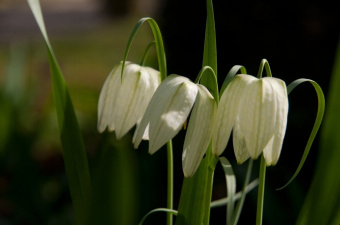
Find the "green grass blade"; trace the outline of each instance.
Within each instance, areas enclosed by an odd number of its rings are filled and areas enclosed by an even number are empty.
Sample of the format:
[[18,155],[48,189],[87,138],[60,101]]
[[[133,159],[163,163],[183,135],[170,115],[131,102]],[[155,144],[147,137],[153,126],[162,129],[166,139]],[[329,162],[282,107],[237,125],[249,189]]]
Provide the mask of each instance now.
[[157,212],[167,212],[165,213],[170,214],[177,215],[178,212],[175,210],[164,208],[158,208],[153,210],[152,210],[145,215],[139,223],[139,225],[142,225],[143,223],[149,215],[154,213]]
[[319,154],[317,159],[316,172],[302,209],[298,218],[297,225],[317,225],[321,224],[334,225],[340,224],[340,181],[339,177],[340,165],[340,131],[339,127],[340,123],[340,100],[339,102],[340,94],[340,41],[334,63],[333,70],[330,82],[330,87],[327,99],[327,106],[324,120],[320,136],[320,143]]
[[[213,7],[212,0],[206,0],[207,10],[206,28],[205,33],[204,51],[203,56],[203,63],[202,67],[206,66],[210,66],[213,70],[217,77],[217,59],[216,38],[215,27],[214,12]],[[209,77],[210,76],[202,76],[201,80],[201,84],[207,87],[208,90],[212,90],[214,86],[214,84]]]
[[219,160],[223,168],[225,174],[226,180],[226,184],[228,200],[227,207],[227,220],[226,224],[231,224],[234,211],[235,200],[234,198],[236,191],[236,178],[233,171],[232,167],[229,161],[224,157],[220,157]]
[[56,110],[61,142],[63,148],[63,152],[65,168],[68,179],[69,187],[74,208],[77,224],[84,224],[86,220],[90,201],[91,187],[91,180],[88,166],[87,157],[78,123],[70,97],[62,75],[58,65],[48,38],[45,27],[40,7],[38,0],[27,0],[46,42],[52,80],[53,92]]
[[[206,225],[209,224],[211,195],[214,170],[218,159],[212,156],[211,145],[208,149],[205,157],[201,162],[199,167],[195,173],[191,178],[185,178],[183,182],[180,201],[178,211],[178,215],[176,221],[176,225],[198,224],[202,224]],[[204,49],[203,58],[203,68],[207,66],[211,67],[217,76],[217,59],[216,44],[215,27],[213,7],[211,0],[207,0],[207,18]],[[213,79],[207,74],[201,77],[201,84],[205,86],[209,90],[214,90],[215,83]]]
[[[237,201],[241,199],[243,193],[247,194],[251,191],[256,187],[257,187],[259,183],[258,179],[255,179],[245,187],[245,191],[244,192],[242,191],[236,193],[234,197],[234,200]],[[210,206],[211,208],[215,208],[225,206],[227,205],[229,199],[227,197],[224,198],[212,201]],[[237,224],[237,223],[238,222],[234,223]]]
[[[232,224],[235,225],[238,223],[245,199],[247,193],[259,184],[259,182],[257,179],[250,184],[248,185],[250,178],[253,165],[253,160],[251,159],[249,159],[246,176],[244,182],[242,189],[242,194],[241,192],[240,200],[237,205],[235,211],[234,216],[233,214]],[[250,189],[249,191],[247,190]]]
[[146,20],[149,24],[153,33],[153,34],[155,41],[159,68],[161,79],[163,80],[166,78],[167,74],[166,57],[164,49],[164,45],[162,36],[158,25],[155,20],[149,17],[145,17],[145,18],[140,19],[136,25],[135,26],[131,34],[125,51],[122,70],[122,76],[123,74],[124,66],[130,49],[133,41],[138,31],[143,24]]
[[288,84],[287,90],[288,94],[300,84],[307,82],[311,83],[315,89],[317,95],[318,101],[318,107],[317,114],[312,131],[307,142],[302,158],[295,172],[291,178],[283,187],[277,189],[279,190],[284,188],[292,182],[298,174],[303,166],[304,163],[308,155],[313,142],[320,127],[323,118],[325,107],[325,100],[323,92],[321,88],[315,81],[308,79],[300,79],[293,81],[289,86]]

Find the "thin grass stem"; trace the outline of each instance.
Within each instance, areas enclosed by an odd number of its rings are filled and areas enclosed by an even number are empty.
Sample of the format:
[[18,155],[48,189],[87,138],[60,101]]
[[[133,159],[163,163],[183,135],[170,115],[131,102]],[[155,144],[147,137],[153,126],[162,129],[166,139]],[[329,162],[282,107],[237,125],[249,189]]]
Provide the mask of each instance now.
[[[173,209],[173,179],[174,181],[173,174],[173,151],[172,142],[171,140],[167,142],[167,184],[167,208],[171,210]],[[167,225],[172,225],[173,223],[173,215],[169,213],[167,215]]]
[[261,159],[259,177],[259,184],[258,191],[257,208],[256,221],[256,225],[262,225],[263,215],[264,196],[265,182],[266,165],[263,154],[261,154]]

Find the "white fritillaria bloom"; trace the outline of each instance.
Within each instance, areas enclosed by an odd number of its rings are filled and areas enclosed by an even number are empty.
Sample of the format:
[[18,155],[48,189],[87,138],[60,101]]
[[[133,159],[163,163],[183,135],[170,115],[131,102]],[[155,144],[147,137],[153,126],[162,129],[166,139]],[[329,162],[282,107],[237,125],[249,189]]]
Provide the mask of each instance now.
[[255,159],[263,152],[267,166],[275,165],[279,158],[287,124],[288,104],[287,90],[284,81],[276,78],[268,77],[259,79],[249,75],[237,75],[229,85],[221,97],[216,117],[216,121],[213,137],[213,154],[219,156],[225,150],[232,128],[233,130],[233,140],[234,150],[237,161],[241,164],[250,157]]
[[161,81],[159,72],[149,67],[144,67],[128,62],[125,63],[125,67],[123,75],[121,80],[122,61],[121,63],[114,67],[114,68],[109,75],[104,84],[100,94],[98,106],[98,131],[103,132],[108,127],[109,131],[114,131],[118,140],[123,136],[140,120],[144,113],[152,96],[159,85]]
[[204,86],[192,82],[187,78],[176,75],[170,75],[164,80],[154,94],[139,126],[137,127],[133,141],[136,149],[139,145],[145,131],[149,125],[149,153],[153,154],[177,134],[183,126],[195,102],[195,104],[188,127],[188,131],[185,140],[183,156],[183,169],[185,176],[191,176],[197,168],[208,146],[211,139],[211,132],[215,113],[216,105],[214,98]]

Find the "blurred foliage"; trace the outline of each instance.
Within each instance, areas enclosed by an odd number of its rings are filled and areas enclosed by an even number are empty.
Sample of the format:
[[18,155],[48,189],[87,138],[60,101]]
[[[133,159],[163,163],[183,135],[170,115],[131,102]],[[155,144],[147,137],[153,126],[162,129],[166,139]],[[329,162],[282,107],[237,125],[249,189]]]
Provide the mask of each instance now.
[[336,225],[340,224],[340,179],[339,175],[340,167],[340,128],[339,130],[340,120],[339,116],[340,110],[340,86],[340,41],[339,43],[337,53],[335,58],[327,104],[327,109],[324,121],[324,124],[321,135],[320,148],[319,155],[316,166],[316,173],[300,214],[297,224],[302,225],[304,224],[313,225],[323,224]]
[[[52,95],[50,75],[46,50],[42,40],[36,41],[29,40],[0,44],[0,85],[1,89],[0,98],[0,224],[70,224],[74,220],[72,206],[65,173]],[[138,155],[133,149],[131,145],[127,145],[127,140],[116,142],[112,135],[106,135],[111,141],[103,140],[101,135],[96,132],[97,101],[101,87],[112,67],[122,59],[128,35],[137,19],[128,17],[123,20],[116,20],[97,27],[95,31],[84,34],[62,35],[53,35],[51,41],[55,49],[67,82],[81,128],[89,158],[91,170],[94,176],[96,194],[93,201],[95,206],[92,218],[100,219],[103,212],[108,212],[106,218],[108,223],[117,224],[136,224],[138,219],[148,211],[158,206],[152,204],[145,210],[139,208],[137,201],[138,188],[140,180],[136,178],[138,173],[135,167],[130,165]],[[127,60],[140,61],[146,46],[151,40],[151,35],[146,31],[141,33],[133,45],[134,54]],[[155,66],[154,57],[155,52],[151,52],[147,65]],[[145,150],[138,153],[148,155]],[[147,179],[153,183],[154,179]],[[152,162],[157,165],[157,160]],[[131,210],[135,213],[128,214]]]

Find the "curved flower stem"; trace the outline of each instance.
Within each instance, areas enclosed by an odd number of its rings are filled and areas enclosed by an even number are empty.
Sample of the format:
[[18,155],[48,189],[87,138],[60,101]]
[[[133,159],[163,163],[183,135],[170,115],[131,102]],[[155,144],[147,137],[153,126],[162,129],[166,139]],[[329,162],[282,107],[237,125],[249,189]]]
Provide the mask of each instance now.
[[268,77],[272,77],[272,75],[270,67],[268,61],[265,59],[263,59],[260,64],[260,66],[257,76],[259,79],[262,78],[263,68],[265,68],[267,76]]
[[259,184],[258,191],[257,208],[256,221],[256,225],[262,225],[263,213],[263,204],[264,198],[265,180],[266,166],[265,162],[264,157],[262,154],[261,157],[260,169],[259,178]]
[[[168,163],[167,168],[167,180],[168,178],[167,187],[167,209],[173,209],[173,167],[173,153],[172,142],[171,140],[167,142],[167,159]],[[172,225],[173,223],[173,215],[169,213],[167,215],[167,225]]]

